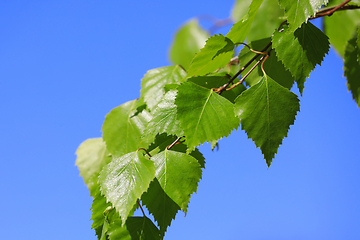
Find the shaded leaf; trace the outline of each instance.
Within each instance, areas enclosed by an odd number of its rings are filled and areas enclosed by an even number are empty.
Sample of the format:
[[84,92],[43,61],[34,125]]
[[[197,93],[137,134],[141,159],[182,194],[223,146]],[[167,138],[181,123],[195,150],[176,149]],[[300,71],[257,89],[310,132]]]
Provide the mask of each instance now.
[[282,141],[287,135],[289,128],[294,122],[296,114],[300,109],[299,101],[296,95],[287,89],[283,87],[267,76],[264,76],[261,81],[244,92],[236,99],[235,108],[235,113],[241,120],[241,126],[242,128],[261,150],[268,165],[270,165]]
[[155,170],[153,161],[147,159],[137,151],[135,151],[113,159],[109,164],[104,167],[100,174],[99,179],[102,194],[104,194],[107,200],[111,202],[121,217],[122,221],[125,221],[129,215],[136,201],[147,189],[150,183],[155,176]]
[[160,185],[156,177],[150,184],[149,189],[143,194],[141,198],[142,202],[146,206],[149,211],[154,217],[160,228],[161,236],[165,236],[164,235],[167,229],[170,225],[172,220],[175,219],[175,216],[180,209],[180,208],[164,191]]
[[351,91],[353,99],[354,99],[357,104],[358,107],[360,107],[360,43],[360,31],[358,27],[358,31],[355,32],[354,36],[348,43],[345,49],[344,60],[344,75],[346,76],[347,80],[347,86],[349,91]]
[[240,20],[236,23],[235,23],[226,36],[230,39],[235,43],[240,43],[244,42],[247,36],[253,21],[255,18],[256,14],[260,7],[263,1],[264,0],[253,0],[250,5],[248,13]]
[[176,110],[175,99],[177,91],[172,90],[167,92],[162,100],[154,111],[153,114],[153,119],[149,123],[144,132],[144,136],[156,137],[156,134],[167,133],[170,135],[181,136],[183,135],[183,130],[181,129],[179,121],[176,118]]
[[232,41],[226,37],[220,34],[221,35],[215,35],[209,38],[206,42],[206,44],[194,58],[189,68],[187,76],[204,75],[215,71],[218,69],[223,67],[228,64],[233,56],[234,50],[234,45]]
[[106,143],[106,147],[110,153],[114,156],[120,156],[127,153],[132,152],[137,150],[141,145],[146,146],[148,145],[148,139],[142,139],[141,137],[147,123],[151,120],[152,116],[145,110],[140,113],[136,112],[137,105],[137,101],[133,100],[123,104],[115,108],[108,114],[107,114],[102,128],[103,134],[103,138]]
[[199,24],[197,19],[192,19],[186,23],[182,26],[180,28],[177,32],[174,38],[172,45],[170,49],[170,60],[175,64],[181,65],[184,69],[188,69],[192,60],[195,56],[205,44],[205,41],[209,38],[209,33],[203,29]]
[[306,79],[317,64],[321,63],[325,55],[329,49],[329,44],[327,36],[319,29],[309,22],[310,23],[303,24],[300,28],[293,32],[288,29],[286,29],[282,32],[275,31],[273,38],[273,44],[277,57],[281,60],[285,67],[285,68],[289,70],[297,83],[300,93],[302,93]]
[[189,147],[188,152],[194,150],[196,146],[207,141],[209,142],[220,139],[221,137],[229,135],[231,131],[239,126],[239,119],[234,116],[233,108],[233,104],[225,98],[210,90],[199,86],[191,82],[185,82],[179,86],[177,96],[174,103],[177,105],[177,117],[184,132],[186,137],[186,141]]
[[326,5],[328,2],[328,0],[279,0],[279,3],[281,7],[285,10],[285,16],[287,17],[287,21],[290,25],[290,31],[294,31],[298,28],[312,16],[316,16],[315,15],[318,10],[322,5]]
[[198,162],[194,157],[185,153],[165,149],[165,150],[155,155],[151,158],[155,164],[156,171],[155,175],[165,193],[186,213],[188,204],[190,199],[190,195],[197,190],[198,182],[200,181],[202,173],[200,164]]
[[105,165],[111,161],[111,157],[106,149],[105,143],[103,142],[102,138],[95,138],[91,139],[88,139],[81,144],[78,148],[76,152],[77,155],[76,164],[78,166],[80,173],[92,196],[94,196],[96,190],[98,186],[98,176],[101,170]]
[[145,217],[130,217],[126,222],[126,226],[130,235],[132,240],[160,240],[161,238],[159,229],[157,228],[149,218]]
[[157,105],[162,99],[165,92],[165,86],[169,84],[176,84],[180,83],[182,79],[186,76],[186,72],[178,65],[174,65],[176,66],[171,66],[158,68],[150,70],[146,73],[142,80],[141,96],[140,100],[144,100],[150,110],[151,111],[155,109]]

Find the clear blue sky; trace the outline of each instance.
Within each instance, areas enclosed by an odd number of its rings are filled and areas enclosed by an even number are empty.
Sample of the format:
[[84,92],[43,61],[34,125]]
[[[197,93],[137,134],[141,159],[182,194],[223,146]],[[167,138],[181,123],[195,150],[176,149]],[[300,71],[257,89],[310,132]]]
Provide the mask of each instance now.
[[[113,108],[125,102],[139,97],[141,77],[150,69],[169,65],[168,48],[177,27],[189,19],[200,14],[210,14],[219,18],[226,18],[233,4],[232,0],[218,1],[129,1],[111,0],[101,1],[87,0],[39,1],[1,0],[0,5],[0,111],[0,150],[1,154],[0,183],[0,227],[2,239],[52,240],[95,239],[94,231],[90,229],[91,199],[75,164],[75,150],[84,139],[101,136],[101,126],[105,115]],[[220,142],[220,150],[212,153],[207,145],[201,147],[207,162],[198,190],[192,197],[186,218],[180,213],[167,232],[165,239],[215,239],[278,240],[317,239],[360,239],[360,158],[359,154],[360,112],[347,90],[343,76],[342,60],[331,50],[321,67],[317,67],[305,84],[304,95],[301,99],[301,111],[279,151],[271,167],[267,168],[259,149],[239,130]]]

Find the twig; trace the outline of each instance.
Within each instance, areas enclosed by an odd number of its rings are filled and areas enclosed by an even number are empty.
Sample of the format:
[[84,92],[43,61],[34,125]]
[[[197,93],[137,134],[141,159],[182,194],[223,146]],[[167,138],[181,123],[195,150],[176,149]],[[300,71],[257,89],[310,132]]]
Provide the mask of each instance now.
[[[237,72],[230,80],[230,81],[225,84],[221,87],[213,90],[216,92],[218,92],[219,96],[236,78],[250,65],[255,59],[261,55],[263,55],[258,53]],[[261,51],[261,52],[265,52],[271,45],[273,43],[269,42]]]

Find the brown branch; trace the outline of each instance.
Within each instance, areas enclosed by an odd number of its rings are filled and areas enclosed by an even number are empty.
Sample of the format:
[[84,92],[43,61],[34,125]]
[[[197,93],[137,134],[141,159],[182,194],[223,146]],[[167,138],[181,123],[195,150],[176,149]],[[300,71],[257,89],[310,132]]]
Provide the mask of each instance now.
[[[258,53],[237,72],[230,80],[230,81],[223,85],[222,87],[214,89],[214,91],[219,93],[219,95],[237,78],[252,62],[256,60],[256,58],[263,54],[260,54]],[[264,52],[270,47],[272,43],[270,42],[259,52]]]

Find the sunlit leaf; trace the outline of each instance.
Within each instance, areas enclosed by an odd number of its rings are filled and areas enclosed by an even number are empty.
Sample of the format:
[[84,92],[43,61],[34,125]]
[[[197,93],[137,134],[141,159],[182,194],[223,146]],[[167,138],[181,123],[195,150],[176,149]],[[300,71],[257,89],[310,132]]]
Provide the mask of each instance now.
[[196,19],[192,19],[179,28],[175,36],[172,45],[170,49],[170,58],[173,63],[181,65],[184,69],[188,69],[193,58],[200,50],[205,44],[205,42],[210,34],[201,27]]
[[170,135],[181,136],[183,135],[183,131],[180,126],[180,124],[176,117],[177,109],[176,111],[175,99],[177,91],[172,90],[167,92],[162,100],[154,111],[153,114],[154,118],[150,121],[144,133],[145,136],[150,136],[155,137],[156,134],[167,133]]
[[281,7],[285,10],[285,16],[287,17],[287,21],[290,25],[290,31],[294,31],[298,28],[312,16],[315,16],[316,13],[322,5],[326,5],[328,2],[328,0],[279,0],[279,3]]
[[147,139],[142,139],[141,137],[147,123],[151,120],[152,116],[145,110],[139,113],[136,109],[137,105],[137,101],[133,100],[123,104],[115,108],[108,114],[107,114],[102,128],[103,134],[103,138],[106,143],[106,147],[110,153],[114,156],[120,156],[127,153],[135,151],[142,146],[146,147],[148,143]]
[[233,56],[234,50],[234,45],[232,41],[226,37],[220,34],[221,35],[215,35],[209,38],[206,42],[206,44],[194,58],[189,68],[187,76],[204,75],[215,71],[223,67],[228,64]]
[[177,96],[174,103],[177,105],[177,117],[184,132],[189,149],[189,151],[193,150],[201,143],[214,141],[230,134],[231,130],[236,129],[239,125],[239,119],[234,116],[233,108],[233,104],[225,98],[219,95],[213,91],[199,86],[191,82],[185,82],[179,86]]
[[77,155],[76,164],[78,166],[80,173],[92,196],[95,194],[95,190],[98,186],[98,176],[101,170],[105,165],[111,161],[111,157],[106,149],[105,143],[103,142],[102,138],[92,138],[94,139],[89,139],[83,142],[78,148],[76,152]]
[[165,150],[155,155],[151,159],[154,161],[156,170],[156,177],[165,193],[186,213],[188,204],[190,199],[190,195],[197,190],[198,182],[200,181],[202,173],[200,164],[198,162],[194,157],[185,153],[165,149]]
[[300,109],[299,101],[296,95],[287,89],[283,87],[267,76],[264,76],[259,83],[258,83],[242,93],[236,100],[235,109],[235,113],[241,120],[241,127],[261,150],[268,165],[270,165],[282,141],[287,135],[290,126],[294,123],[296,114]]
[[263,1],[264,0],[252,0],[250,7],[249,5],[249,10],[247,14],[240,20],[236,23],[233,26],[230,31],[226,36],[227,37],[231,39],[234,43],[239,43],[244,42],[246,38],[251,26],[253,21],[254,21],[256,14],[260,7]]
[[121,217],[122,221],[125,221],[129,215],[136,201],[147,189],[155,176],[155,170],[153,161],[146,159],[142,154],[137,151],[135,151],[114,159],[107,165],[103,169],[100,174],[99,179],[102,194],[104,194],[107,200],[111,202]]
[[165,92],[165,86],[169,84],[176,84],[180,83],[182,79],[186,76],[186,72],[178,65],[174,65],[176,66],[171,66],[158,68],[150,70],[146,73],[142,80],[141,98],[139,99],[141,100],[143,99],[150,111],[154,110],[159,102],[161,101]]

